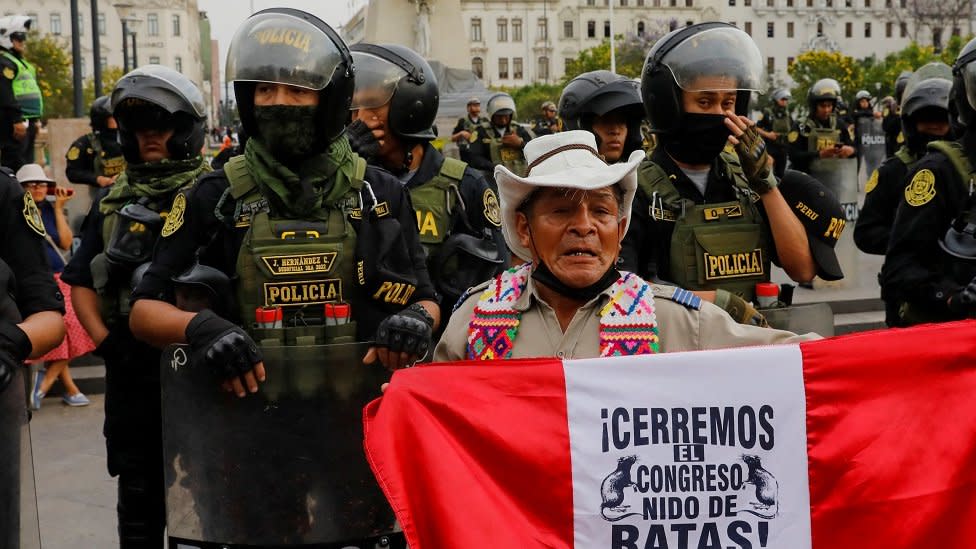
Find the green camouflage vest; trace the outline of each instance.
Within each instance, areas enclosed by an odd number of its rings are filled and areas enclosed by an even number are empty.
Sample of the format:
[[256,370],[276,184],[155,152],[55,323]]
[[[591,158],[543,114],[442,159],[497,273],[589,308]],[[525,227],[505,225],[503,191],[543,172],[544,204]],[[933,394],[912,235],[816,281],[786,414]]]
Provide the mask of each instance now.
[[895,152],[894,156],[906,166],[910,166],[916,162],[917,158],[906,146],[902,146]]
[[[230,184],[230,196],[237,201],[235,208],[235,226],[248,227],[237,260],[237,299],[240,316],[250,334],[262,346],[292,346],[299,347],[355,341],[356,325],[354,321],[339,325],[325,325],[323,309],[326,303],[350,303],[354,289],[356,233],[348,218],[361,215],[359,192],[362,188],[366,161],[356,156],[356,170],[350,190],[338,205],[325,206],[327,221],[274,218],[269,214],[266,202],[248,170],[243,156],[237,156],[228,161],[224,170]],[[258,307],[267,308],[282,307],[284,324],[282,328],[259,327],[255,321],[255,312]]]
[[758,196],[750,190],[737,156],[724,151],[720,157],[732,179],[739,199],[735,201],[710,204],[696,204],[690,200],[682,198],[667,173],[654,162],[643,162],[638,169],[638,185],[650,204],[649,215],[655,220],[675,223],[670,249],[671,273],[659,273],[664,278],[684,288],[692,290],[707,290],[724,289],[752,301],[756,282],[768,281],[770,277],[771,253],[771,240],[756,203]]

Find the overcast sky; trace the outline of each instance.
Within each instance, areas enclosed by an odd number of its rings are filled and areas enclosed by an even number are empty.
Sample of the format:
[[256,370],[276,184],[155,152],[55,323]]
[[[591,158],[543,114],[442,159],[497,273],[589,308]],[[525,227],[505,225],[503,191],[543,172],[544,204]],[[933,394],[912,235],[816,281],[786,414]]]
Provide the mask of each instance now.
[[366,0],[198,0],[198,6],[201,11],[206,11],[210,21],[212,38],[219,41],[221,75],[225,65],[227,48],[238,27],[250,14],[252,9],[256,11],[272,7],[289,7],[304,10],[317,16],[335,28],[345,23],[358,7],[366,3]]

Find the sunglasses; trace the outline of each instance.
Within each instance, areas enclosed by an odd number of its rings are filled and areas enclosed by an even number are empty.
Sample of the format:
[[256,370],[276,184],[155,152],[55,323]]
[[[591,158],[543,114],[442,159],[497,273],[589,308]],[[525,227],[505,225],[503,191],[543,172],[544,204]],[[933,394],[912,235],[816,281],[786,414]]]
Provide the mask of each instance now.
[[33,181],[31,182],[25,182],[21,185],[26,189],[30,189],[42,187],[47,187],[51,184],[41,181]]

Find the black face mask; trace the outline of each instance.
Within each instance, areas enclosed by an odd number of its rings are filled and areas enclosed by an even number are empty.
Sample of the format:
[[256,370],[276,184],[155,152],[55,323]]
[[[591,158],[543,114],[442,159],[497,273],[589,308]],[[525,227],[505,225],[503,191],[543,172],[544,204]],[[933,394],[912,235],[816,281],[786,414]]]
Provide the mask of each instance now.
[[573,288],[568,286],[558,279],[548,268],[545,263],[540,260],[531,275],[534,280],[545,285],[562,296],[577,300],[588,301],[594,298],[620,278],[619,272],[612,266],[599,280],[592,284],[583,288]]
[[668,154],[678,161],[686,164],[699,165],[711,164],[727,144],[730,131],[725,125],[726,115],[695,113],[684,113],[682,123],[673,133],[661,136],[662,143]]
[[318,138],[316,128],[316,106],[270,105],[272,106],[254,106],[254,118],[261,140],[276,158],[286,165],[290,165],[315,153],[325,149]]

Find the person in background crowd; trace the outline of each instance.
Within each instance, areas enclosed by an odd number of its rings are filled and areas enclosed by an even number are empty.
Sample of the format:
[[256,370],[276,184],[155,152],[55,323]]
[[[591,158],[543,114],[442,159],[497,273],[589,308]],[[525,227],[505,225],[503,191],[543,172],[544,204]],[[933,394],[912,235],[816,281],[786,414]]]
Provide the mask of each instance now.
[[532,129],[533,134],[537,137],[542,135],[546,135],[559,132],[563,130],[563,122],[557,114],[557,109],[556,104],[551,101],[544,101],[541,106],[541,116],[537,117],[533,122]]
[[774,160],[773,168],[775,176],[781,179],[787,169],[788,149],[787,145],[789,133],[793,128],[794,122],[789,109],[789,102],[793,99],[790,91],[784,88],[779,88],[772,93],[772,104],[763,111],[762,117],[756,124],[757,129],[767,144],[769,156]]
[[459,118],[452,132],[451,140],[456,143],[459,149],[459,154],[462,161],[468,162],[469,146],[474,134],[475,128],[480,125],[488,121],[480,116],[481,110],[481,103],[478,97],[473,97],[468,100],[466,107],[467,112],[466,116]]
[[885,108],[882,112],[883,117],[882,128],[885,134],[885,143],[886,157],[891,157],[904,144],[904,136],[902,133],[900,107],[903,99],[903,95],[909,79],[912,75],[912,71],[902,71],[896,79],[895,84],[895,93],[892,101],[886,104]]
[[515,103],[511,96],[505,93],[496,93],[490,97],[487,103],[488,123],[476,127],[470,142],[468,164],[482,171],[488,181],[494,186],[494,166],[501,164],[518,173],[524,173],[526,169],[525,159],[522,149],[532,138],[528,131],[514,121],[516,113]]
[[117,123],[112,114],[110,97],[101,95],[93,101],[90,110],[90,124],[92,131],[80,137],[73,142],[66,153],[66,164],[65,173],[69,181],[76,184],[83,184],[95,187],[105,187],[111,185],[125,169],[125,160],[118,139]]
[[794,168],[800,171],[809,172],[811,162],[816,158],[849,158],[857,154],[853,144],[853,133],[842,115],[836,111],[841,99],[841,88],[835,79],[821,79],[814,83],[809,90],[807,99],[809,114],[806,120],[795,127],[788,137],[790,146],[789,159]]
[[[45,363],[38,371],[32,385],[31,406],[35,410],[40,409],[42,400],[56,380],[60,380],[65,390],[62,399],[65,404],[75,407],[90,405],[89,400],[79,389],[72,378],[69,367],[69,361],[93,350],[95,346],[90,337],[78,321],[70,301],[70,286],[60,279],[65,265],[64,253],[70,249],[74,236],[66,218],[65,205],[73,196],[72,189],[56,186],[55,181],[47,176],[41,166],[36,164],[26,164],[17,171],[17,179],[31,196],[39,211],[45,228],[44,246],[59,289],[66,301],[64,319],[66,335],[60,344],[36,361]],[[53,190],[54,203],[46,199]]]
[[638,89],[639,83],[631,79],[603,70],[582,73],[569,82],[563,90],[559,100],[560,116],[566,130],[584,130],[593,133],[596,139],[599,154],[610,164],[626,160],[633,151],[641,149],[642,145],[641,122],[644,118],[643,107]]
[[38,121],[44,113],[43,104],[43,96],[37,80],[36,68],[24,59],[27,37],[32,21],[30,16],[10,15],[0,18],[0,164],[14,171],[18,170],[23,164],[32,163],[34,155],[34,144],[38,129]]

